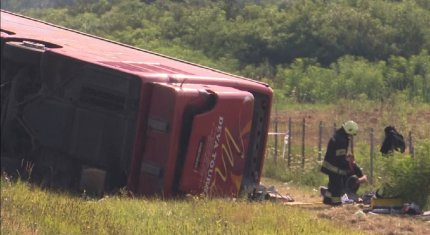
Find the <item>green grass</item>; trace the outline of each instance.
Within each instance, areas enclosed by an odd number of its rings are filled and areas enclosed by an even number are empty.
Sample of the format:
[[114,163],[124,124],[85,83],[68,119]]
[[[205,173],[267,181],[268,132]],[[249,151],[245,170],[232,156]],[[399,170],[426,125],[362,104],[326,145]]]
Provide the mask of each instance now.
[[1,234],[355,234],[359,234],[346,227],[333,226],[328,220],[320,219],[309,211],[272,202],[250,202],[244,199],[233,200],[229,199],[215,199],[211,200],[197,197],[191,197],[181,200],[170,200],[135,198],[120,196],[106,197],[99,200],[87,199],[66,194],[47,191],[20,181],[12,183],[2,178],[1,185]]
[[265,161],[265,164],[263,170],[263,175],[266,177],[275,179],[279,180],[283,182],[288,182],[297,185],[310,186],[318,188],[319,186],[327,184],[327,177],[320,172],[320,165],[315,161],[309,161],[305,162],[305,169],[302,168],[300,162],[301,160],[297,158],[294,159],[296,163],[289,168],[287,160],[283,159],[279,159],[275,162],[273,158],[270,158]]

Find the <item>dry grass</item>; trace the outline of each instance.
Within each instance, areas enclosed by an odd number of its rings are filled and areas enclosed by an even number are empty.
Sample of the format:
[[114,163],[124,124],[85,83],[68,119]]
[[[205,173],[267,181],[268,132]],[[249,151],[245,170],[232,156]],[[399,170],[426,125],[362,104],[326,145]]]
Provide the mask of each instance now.
[[93,200],[46,191],[22,182],[10,183],[2,179],[1,190],[1,234],[430,234],[430,223],[408,216],[373,215],[360,213],[360,208],[352,205],[332,208],[321,204],[318,191],[310,187],[301,187],[284,183],[271,179],[263,178],[262,183],[268,186],[273,185],[282,194],[290,194],[296,201],[312,203],[313,205],[301,205],[287,206],[278,202],[251,203],[243,199],[234,200],[224,199],[209,200],[204,198],[190,197],[183,200],[137,199],[119,196],[107,197],[100,200]]
[[303,206],[297,205],[300,207],[308,210],[317,218],[333,222],[335,224],[342,224],[354,230],[363,232],[367,234],[385,234],[389,235],[402,234],[430,234],[430,221],[422,221],[416,217],[405,215],[388,215],[366,214],[361,213],[361,208],[356,205],[347,205],[340,207],[331,207],[320,204],[321,200],[318,189],[313,188],[286,184],[272,179],[263,178],[262,183],[268,186],[273,185],[282,194],[289,194],[297,201],[309,203],[314,203],[314,206],[307,205]]
[[1,186],[1,234],[170,234],[290,234],[364,234],[344,226],[338,226],[331,221],[319,218],[309,211],[296,207],[285,206],[281,203],[271,202],[250,202],[244,199],[235,200],[223,199],[210,199],[195,197],[190,197],[183,200],[135,199],[120,196],[106,197],[100,200],[91,200],[79,197],[73,197],[66,194],[46,191],[22,182],[12,183],[2,179]]

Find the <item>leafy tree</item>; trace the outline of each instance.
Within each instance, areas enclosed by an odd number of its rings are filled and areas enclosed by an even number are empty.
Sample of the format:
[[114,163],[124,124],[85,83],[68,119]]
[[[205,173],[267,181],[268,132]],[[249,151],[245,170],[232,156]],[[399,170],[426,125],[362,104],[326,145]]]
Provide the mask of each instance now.
[[430,102],[429,72],[430,28],[430,11],[428,1],[416,0],[391,1],[337,0],[326,1],[320,0],[261,1],[229,0],[220,1],[202,0],[152,1],[130,0],[104,0],[94,1],[72,0],[67,1],[45,0],[36,3],[23,0],[8,1],[4,0],[1,8],[20,10],[27,15],[71,28],[139,47],[165,53],[169,55],[271,83],[284,96],[299,102],[334,102],[339,99],[364,99],[377,100],[401,93],[411,101]]
[[383,79],[383,70],[385,66],[385,63],[371,64],[364,59],[347,56],[342,58],[335,64],[331,67],[336,70],[337,75],[334,81],[331,82],[332,86],[331,90],[335,92],[339,98],[351,99],[366,98],[377,100],[382,99],[385,92],[385,85]]

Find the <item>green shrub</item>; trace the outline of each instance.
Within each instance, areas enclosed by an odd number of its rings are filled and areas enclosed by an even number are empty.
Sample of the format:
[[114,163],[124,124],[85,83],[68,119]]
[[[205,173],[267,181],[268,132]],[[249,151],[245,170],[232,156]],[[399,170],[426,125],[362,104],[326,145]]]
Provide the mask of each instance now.
[[430,140],[418,142],[415,148],[415,155],[414,157],[395,154],[384,159],[384,164],[381,169],[383,177],[382,178],[382,187],[384,195],[391,196],[399,196],[406,202],[414,202],[421,206],[421,208],[427,208],[430,204]]

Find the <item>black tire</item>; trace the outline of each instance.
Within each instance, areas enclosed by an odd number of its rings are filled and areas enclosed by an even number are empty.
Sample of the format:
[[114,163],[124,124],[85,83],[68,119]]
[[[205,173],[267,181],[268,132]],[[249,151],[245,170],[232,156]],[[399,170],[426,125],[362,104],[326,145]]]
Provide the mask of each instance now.
[[89,167],[87,167],[82,169],[82,171],[80,179],[80,190],[81,192],[85,191],[86,194],[90,196],[101,197],[103,196],[105,188],[106,174],[107,172],[101,169]]

